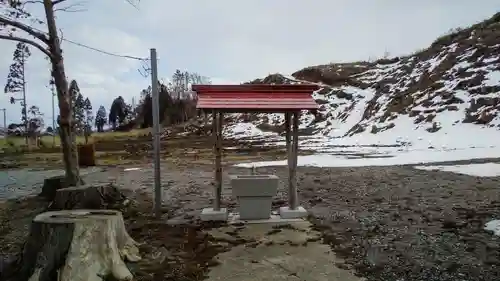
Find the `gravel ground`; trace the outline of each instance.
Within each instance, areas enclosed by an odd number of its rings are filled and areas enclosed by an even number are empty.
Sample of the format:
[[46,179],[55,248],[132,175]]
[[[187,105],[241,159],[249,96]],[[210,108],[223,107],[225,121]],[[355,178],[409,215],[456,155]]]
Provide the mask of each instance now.
[[[352,269],[369,280],[399,281],[408,280],[442,280],[487,281],[500,280],[500,237],[496,237],[483,229],[484,224],[493,218],[500,218],[500,203],[499,178],[481,178],[444,172],[416,170],[408,166],[387,167],[331,168],[299,167],[298,172],[300,202],[311,211],[311,220],[324,235],[324,242],[330,244],[337,254],[346,260],[341,266]],[[164,191],[164,204],[169,210],[169,216],[179,220],[189,220],[210,203],[212,193],[213,167],[202,165],[197,166],[166,164],[162,166]],[[85,178],[88,183],[115,181],[118,185],[141,191],[152,191],[152,168],[126,172],[116,167],[103,172],[93,173]],[[287,175],[285,167],[257,168],[258,173],[276,173],[282,180],[281,188],[274,202],[275,207],[284,205],[286,196],[284,185]],[[224,189],[224,204],[232,209],[236,204],[230,197],[230,189]],[[230,167],[224,170],[225,175],[249,173],[247,169]]]
[[[298,174],[300,195],[303,205],[312,212],[311,219],[324,234],[325,243],[329,243],[337,253],[345,259],[344,267],[353,269],[369,280],[489,280],[500,280],[500,238],[482,229],[485,223],[494,218],[500,218],[500,178],[481,178],[444,172],[417,170],[407,166],[403,167],[324,168],[300,168]],[[164,182],[171,181],[165,195],[166,202],[177,215],[189,218],[210,202],[213,173],[210,167],[203,167],[179,170],[169,167],[169,174],[165,175]],[[286,169],[282,167],[259,168],[256,172],[278,174],[283,181],[287,176]],[[130,183],[139,174],[151,175],[152,171],[135,171],[127,174],[120,179]],[[275,202],[275,207],[285,204],[286,194],[283,183]],[[225,188],[224,203],[231,208],[236,205],[230,197],[230,190]],[[226,174],[249,173],[246,169],[232,167],[225,170]],[[145,182],[145,188],[150,188],[152,180]]]

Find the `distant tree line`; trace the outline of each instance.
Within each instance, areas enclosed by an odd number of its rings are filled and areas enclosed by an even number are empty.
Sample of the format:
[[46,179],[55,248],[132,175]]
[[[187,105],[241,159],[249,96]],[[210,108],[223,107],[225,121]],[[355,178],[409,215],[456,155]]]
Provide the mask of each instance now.
[[[158,82],[159,96],[159,102],[160,122],[165,126],[177,124],[184,122],[198,115],[196,108],[196,97],[190,90],[190,86],[194,84],[211,84],[210,79],[197,73],[177,70],[173,74],[170,83]],[[108,123],[113,130],[129,130],[135,127],[145,128],[152,127],[153,123],[152,114],[152,86],[142,90],[140,94],[140,99],[135,108],[125,102],[122,96],[118,96],[112,103],[109,112],[108,119]],[[96,125],[99,129],[98,123],[103,125],[107,123],[104,119],[106,111],[101,105],[96,117]]]
[[[73,130],[76,135],[83,135],[87,138],[92,134],[94,126],[97,132],[104,132],[106,124],[113,130],[128,130],[138,127],[143,128],[152,127],[153,123],[152,116],[152,90],[151,86],[141,91],[138,103],[134,106],[126,102],[122,96],[115,97],[109,108],[108,114],[104,105],[100,105],[94,117],[92,104],[89,98],[84,96],[76,80],[72,80],[69,84],[69,92],[72,106],[71,111]],[[160,122],[165,126],[181,123],[199,115],[196,109],[196,97],[190,90],[190,86],[194,84],[212,84],[209,78],[191,72],[176,70],[169,83],[158,82],[160,111]],[[22,109],[21,124],[9,124],[8,129],[11,134],[23,135],[25,123],[29,131],[40,132],[44,127],[43,115],[37,106],[33,105],[27,109],[26,115]],[[22,60],[18,59],[16,66],[10,66],[12,70],[7,80],[6,91],[15,94],[23,91],[25,83],[22,76],[24,72],[18,70],[25,68],[19,66],[27,57],[26,55]],[[48,133],[58,133],[58,127],[54,128],[49,126],[44,130]],[[17,53],[14,57],[19,58],[24,46],[18,46]]]
[[[182,123],[198,115],[196,108],[196,97],[190,90],[190,86],[194,84],[212,84],[209,78],[202,76],[197,73],[183,72],[177,69],[173,75],[170,83],[163,83],[159,82],[159,102],[160,122],[165,125],[170,125]],[[152,117],[152,106],[151,87],[141,90],[141,99],[137,110],[138,114],[137,120],[141,128],[151,127],[153,122]]]

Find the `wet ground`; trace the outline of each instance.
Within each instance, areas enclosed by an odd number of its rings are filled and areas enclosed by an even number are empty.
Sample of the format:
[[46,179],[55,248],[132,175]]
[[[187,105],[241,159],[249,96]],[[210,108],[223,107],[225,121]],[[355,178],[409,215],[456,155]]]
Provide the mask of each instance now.
[[[445,172],[417,170],[408,165],[387,167],[329,168],[298,167],[298,185],[301,202],[311,213],[310,220],[322,234],[324,243],[328,243],[337,254],[344,258],[341,267],[354,270],[360,275],[374,281],[423,280],[427,281],[442,280],[487,281],[500,280],[500,238],[482,229],[490,219],[500,218],[500,178],[482,178]],[[162,164],[162,176],[165,220],[192,226],[193,221],[202,208],[211,204],[214,173],[209,149],[186,147],[181,158],[173,157]],[[153,171],[149,165],[139,165],[140,170],[126,171],[122,168],[107,168],[103,171],[91,173],[84,178],[88,183],[111,181],[124,188],[152,194],[153,188]],[[285,185],[287,174],[285,167],[264,167],[257,169],[257,173],[278,175],[282,181],[273,205],[275,209],[287,203]],[[132,235],[145,235],[145,228],[152,233],[157,229],[158,235],[173,230],[167,225],[140,225],[131,230]],[[224,175],[250,173],[247,169],[228,166],[241,160],[237,154],[232,154],[225,158],[226,165]],[[39,174],[39,181],[34,174],[20,174],[18,184],[11,185],[23,189],[20,179],[29,179],[25,187],[34,182],[41,183],[46,174]],[[237,205],[230,195],[226,176],[223,204],[231,209]],[[281,154],[262,156],[265,152],[250,151],[245,158],[280,158]],[[2,233],[2,238],[10,240],[8,233]],[[198,275],[187,280],[199,280],[202,276]],[[184,230],[175,229],[182,238]],[[142,276],[139,280],[154,280]],[[210,255],[214,255],[219,251],[213,249]]]

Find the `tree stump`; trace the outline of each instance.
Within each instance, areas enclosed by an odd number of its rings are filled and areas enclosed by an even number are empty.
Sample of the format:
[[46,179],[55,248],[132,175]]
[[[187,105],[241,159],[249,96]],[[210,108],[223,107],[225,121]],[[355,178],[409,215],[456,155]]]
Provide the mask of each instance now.
[[62,188],[66,188],[67,186],[65,182],[65,177],[63,176],[54,176],[56,177],[46,178],[44,181],[44,185],[43,183],[41,194],[40,192],[39,196],[47,198],[49,200],[53,200],[54,196],[55,198],[56,191]]
[[132,280],[132,275],[124,261],[134,262],[140,260],[139,251],[137,247],[138,243],[134,241],[126,231],[122,215],[119,211],[109,210],[83,210],[63,210],[39,214],[33,221],[28,239],[23,249],[23,253],[14,276],[9,280],[28,281],[99,281],[112,279],[117,280]]
[[[65,181],[65,176],[56,176],[54,177],[46,178],[42,187],[42,190],[39,196],[43,197],[51,201],[53,200],[56,194],[57,190],[65,188],[69,187],[68,186]],[[84,184],[82,180],[80,184]]]
[[94,166],[96,165],[95,152],[95,146],[92,142],[91,144],[82,144],[78,145],[77,150],[78,148],[78,158],[79,166],[84,166],[82,167],[89,166]]
[[119,209],[127,205],[128,201],[126,198],[116,186],[112,184],[105,185],[86,185],[75,187],[68,187],[57,190],[54,198],[48,209],[50,210],[61,210],[84,209]]

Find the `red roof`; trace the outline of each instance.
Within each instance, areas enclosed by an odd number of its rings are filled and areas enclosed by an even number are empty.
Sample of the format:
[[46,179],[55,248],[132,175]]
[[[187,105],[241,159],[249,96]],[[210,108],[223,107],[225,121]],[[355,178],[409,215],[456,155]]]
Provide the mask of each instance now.
[[315,85],[272,85],[260,84],[258,85],[246,84],[244,85],[193,85],[192,89],[197,92],[198,99],[197,106],[198,109],[214,109],[223,110],[227,112],[251,112],[255,111],[274,112],[305,110],[314,110],[319,107],[312,97],[312,92],[320,88]]

